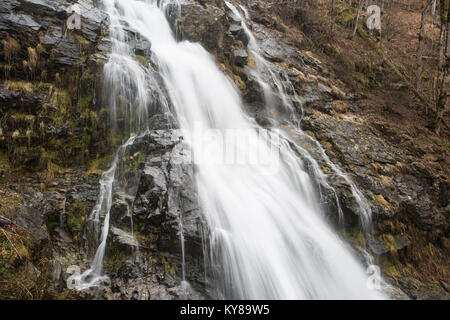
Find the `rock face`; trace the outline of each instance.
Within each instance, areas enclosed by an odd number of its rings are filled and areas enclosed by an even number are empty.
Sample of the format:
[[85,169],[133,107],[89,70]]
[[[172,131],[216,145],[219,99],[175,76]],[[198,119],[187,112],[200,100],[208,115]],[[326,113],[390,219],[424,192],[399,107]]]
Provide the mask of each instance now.
[[[121,298],[130,299],[137,293],[138,298],[159,299],[194,298],[205,298],[202,236],[207,232],[203,229],[205,224],[199,208],[194,177],[193,166],[184,160],[187,151],[177,130],[156,130],[137,140],[128,148],[119,164],[118,178],[115,187],[111,212],[111,227],[107,255],[105,262],[106,270],[112,281],[111,293],[107,298]],[[183,279],[183,274],[192,287],[185,288],[179,285]],[[124,269],[132,269],[131,274]],[[182,238],[185,244],[183,249]]]
[[[81,8],[81,30],[67,30],[66,24],[72,4],[55,0],[3,0],[0,4],[0,68],[0,170],[1,184],[0,215],[18,227],[27,229],[34,235],[30,251],[35,259],[19,261],[31,278],[46,278],[48,297],[119,299],[208,299],[204,274],[204,238],[208,231],[198,202],[195,181],[195,167],[186,161],[189,154],[173,122],[161,115],[151,115],[151,131],[126,149],[117,165],[116,181],[113,187],[110,230],[104,267],[111,280],[98,288],[83,292],[67,290],[68,266],[75,265],[87,270],[99,242],[88,219],[97,201],[100,175],[109,165],[116,149],[126,136],[121,125],[111,131],[103,89],[102,67],[112,46],[107,35],[108,18],[99,8],[87,1],[88,8]],[[262,56],[273,65],[271,71],[279,77],[301,123],[301,131],[286,120],[282,123],[292,141],[310,153],[326,177],[327,184],[317,185],[327,216],[355,248],[366,250],[373,255],[389,281],[414,299],[448,299],[448,262],[450,243],[448,239],[449,203],[448,163],[421,147],[413,144],[407,133],[386,123],[366,121],[356,100],[311,52],[304,51],[294,32],[270,16],[270,10],[255,1],[245,2],[253,19],[248,24],[260,44]],[[248,112],[263,126],[270,126],[275,118],[287,119],[282,110],[270,111],[265,108],[263,93],[254,75],[257,67],[248,46],[249,40],[240,24],[221,0],[199,0],[180,4],[180,10],[169,4],[165,11],[179,39],[200,42],[217,60],[218,64],[241,91]],[[349,183],[332,169],[328,159],[346,173],[367,200],[373,215],[373,234],[363,234],[360,229],[360,210]],[[144,64],[151,63],[151,44],[129,29],[136,56]],[[48,259],[48,273],[34,263],[41,257]],[[273,89],[277,88],[270,75],[263,72],[262,76]],[[344,214],[344,219],[339,223],[336,197]],[[279,105],[282,97],[276,96],[273,103]]]
[[204,1],[197,3],[181,3],[180,16],[173,16],[172,21],[181,39],[184,39],[201,43],[209,51],[218,55],[222,55],[229,58],[231,54],[232,40],[229,30],[230,24],[230,20],[227,14],[222,9],[224,5],[224,1]]
[[15,167],[22,166],[38,169],[44,169],[54,164],[60,167],[75,164],[86,164],[90,158],[103,156],[110,151],[108,146],[99,144],[100,140],[108,141],[107,122],[107,114],[102,105],[102,67],[105,60],[96,48],[106,34],[107,26],[107,16],[89,2],[85,2],[86,7],[81,10],[81,29],[69,30],[66,26],[71,4],[54,0],[38,0],[10,1],[2,1],[2,8],[0,14],[0,37],[2,78],[0,99],[2,112],[7,112],[6,117],[2,117],[0,140],[1,147],[7,151],[9,159]]

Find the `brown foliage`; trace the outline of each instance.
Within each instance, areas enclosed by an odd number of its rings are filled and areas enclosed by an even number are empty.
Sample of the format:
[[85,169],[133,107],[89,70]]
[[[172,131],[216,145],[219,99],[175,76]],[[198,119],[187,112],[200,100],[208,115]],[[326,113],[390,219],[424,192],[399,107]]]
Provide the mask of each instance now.
[[20,46],[18,42],[13,38],[8,35],[7,37],[8,38],[1,41],[3,48],[3,52],[5,60],[10,64],[14,55],[18,53],[20,49]]

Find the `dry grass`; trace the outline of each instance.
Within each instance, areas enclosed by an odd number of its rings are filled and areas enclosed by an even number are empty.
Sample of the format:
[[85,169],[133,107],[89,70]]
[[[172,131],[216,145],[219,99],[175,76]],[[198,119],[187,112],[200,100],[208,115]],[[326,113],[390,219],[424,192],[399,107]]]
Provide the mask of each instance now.
[[37,50],[29,46],[27,50],[28,54],[28,59],[27,61],[23,60],[23,66],[24,70],[29,72],[30,78],[34,78],[33,77],[38,65],[39,58]]
[[1,41],[3,48],[3,52],[5,60],[10,64],[11,64],[14,55],[16,55],[20,50],[20,46],[18,42],[13,38],[8,35],[7,34],[7,39],[5,39]]
[[51,266],[49,258],[45,248],[34,239],[33,232],[28,229],[15,224],[11,216],[14,216],[14,211],[21,203],[21,199],[16,195],[1,187],[0,188],[0,223],[0,299],[12,299],[16,300],[27,299],[51,299],[58,298],[57,293],[49,287],[50,272]]

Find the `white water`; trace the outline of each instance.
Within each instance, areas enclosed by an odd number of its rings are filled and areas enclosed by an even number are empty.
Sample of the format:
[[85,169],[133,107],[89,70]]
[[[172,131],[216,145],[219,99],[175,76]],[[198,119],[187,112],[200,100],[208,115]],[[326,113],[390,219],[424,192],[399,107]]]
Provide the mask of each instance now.
[[[272,88],[263,78],[264,71],[269,74],[272,81],[275,85],[281,98],[284,111],[289,112],[294,123],[298,124],[298,120],[295,114],[296,112],[294,104],[291,102],[286,92],[289,89],[295,93],[293,97],[297,104],[302,105],[300,98],[296,95],[295,90],[292,90],[293,86],[285,72],[284,73],[284,81],[281,80],[273,69],[273,65],[269,62],[265,60],[261,53],[262,51],[255,37],[248,27],[245,21],[250,18],[248,11],[241,5],[239,6],[244,13],[245,19],[237,8],[232,4],[226,1],[226,5],[239,20],[249,39],[248,46],[257,63],[257,70],[253,70],[252,73],[258,82],[264,93],[266,106],[271,106],[274,102],[274,98],[275,94]],[[299,128],[294,129],[295,134],[303,137],[313,143],[320,154],[332,171],[345,180],[349,186],[353,196],[359,208],[361,226],[363,231],[370,233],[372,228],[372,222],[370,206],[365,198],[348,176],[343,173],[329,158],[326,154],[322,146],[315,140]],[[326,178],[318,167],[317,163],[304,149],[297,145],[296,147],[301,150],[303,155],[310,160],[311,165],[313,166],[314,176],[321,181],[329,188],[334,190],[328,183]],[[344,218],[338,198],[336,203],[341,224]]]
[[[367,276],[348,248],[325,222],[304,164],[291,148],[286,139],[280,139],[277,143],[269,139],[272,135],[258,135],[257,124],[244,113],[241,99],[234,85],[217,67],[213,58],[199,45],[185,41],[177,42],[162,10],[156,6],[156,1],[114,0],[103,0],[112,22],[112,37],[121,40],[121,20],[152,42],[152,48],[176,115],[198,164],[196,178],[201,206],[210,229],[211,260],[209,264],[213,271],[214,294],[219,298],[260,299],[372,299],[384,297],[379,293],[368,289],[366,284]],[[245,130],[250,136],[247,145],[236,144],[237,151],[251,158],[257,152],[262,152],[271,159],[279,159],[277,171],[270,170],[265,164],[253,163],[225,164],[208,160],[211,154],[227,153],[219,137],[207,140],[201,139],[195,134],[199,127],[203,130],[213,129],[224,134],[229,129]],[[136,98],[133,105],[147,106],[146,75],[131,57],[130,50],[119,43],[115,45],[110,62],[116,66],[109,69],[111,77],[124,81],[122,91],[132,87]],[[115,172],[115,161],[113,167],[103,176],[100,206],[106,201],[106,212],[101,243],[91,268],[96,276],[100,275],[108,230],[112,183]],[[205,147],[210,153],[204,154]]]
[[[148,83],[152,80],[150,70],[144,68],[139,62],[132,58],[132,48],[128,45],[129,35],[124,29],[118,14],[110,14],[110,37],[112,44],[112,51],[107,62],[104,67],[104,86],[107,92],[111,125],[115,128],[119,110],[123,114],[119,115],[128,121],[124,125],[125,133],[130,137],[119,148],[109,169],[103,173],[100,182],[100,192],[97,202],[88,219],[94,226],[96,235],[101,239],[90,267],[83,273],[74,279],[77,283],[76,287],[79,291],[107,280],[108,277],[103,275],[103,265],[110,225],[110,213],[112,202],[114,185],[118,163],[128,147],[133,144],[138,134],[142,136],[148,133],[147,127],[148,109],[151,98],[150,88],[160,93],[158,86],[154,82]],[[113,1],[104,1],[107,13],[115,10]],[[101,212],[104,216],[103,225],[100,231],[100,224]],[[165,105],[165,101],[160,102]]]

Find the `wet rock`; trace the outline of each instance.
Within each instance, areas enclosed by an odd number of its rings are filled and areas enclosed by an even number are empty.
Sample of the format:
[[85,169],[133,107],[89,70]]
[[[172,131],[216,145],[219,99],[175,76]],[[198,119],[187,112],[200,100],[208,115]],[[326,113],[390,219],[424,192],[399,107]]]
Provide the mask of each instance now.
[[94,42],[102,38],[101,31],[108,28],[109,21],[109,17],[106,13],[95,6],[93,1],[84,1],[83,5],[79,5],[79,9],[81,18],[81,34],[87,39],[92,42]]
[[112,45],[111,40],[107,39],[108,38],[104,38],[99,42],[99,46],[98,44],[97,49],[98,51],[111,52],[112,48]]
[[450,294],[441,287],[440,286],[426,285],[415,279],[411,277],[403,277],[398,279],[400,285],[404,292],[410,297],[415,300],[446,300],[450,299]]
[[56,45],[52,53],[55,61],[61,65],[68,66],[73,66],[81,57],[81,53],[78,45],[75,39],[75,37],[70,34],[63,36],[61,30],[56,34],[59,36],[58,40],[52,38],[51,42],[56,41]]
[[111,209],[111,216],[114,222],[122,226],[127,227],[127,229],[130,229],[132,224],[132,216],[127,199],[134,200],[130,197],[129,197],[124,193],[120,193],[118,192],[115,197],[112,204]]
[[235,64],[242,67],[248,63],[248,55],[246,50],[242,48],[238,47],[236,48],[235,48],[233,52]]
[[59,27],[55,26],[51,26],[48,30],[44,35],[43,40],[43,44],[46,45],[52,46],[55,45],[62,40],[63,36],[62,29]]
[[226,32],[230,29],[230,22],[227,14],[222,10],[214,5],[206,4],[203,6],[199,4],[191,3],[181,3],[181,15],[178,21],[178,30],[180,31],[182,39],[186,39],[196,42],[202,43],[209,52],[216,53],[219,55],[230,56],[231,50],[231,45],[233,40],[230,33]]
[[134,49],[135,54],[147,57],[150,55],[151,49],[151,43],[148,41],[144,39],[141,39],[137,41],[131,46],[135,48]]
[[297,66],[302,66],[302,61],[296,49],[286,41],[286,39],[282,38],[271,32],[262,26],[253,23],[252,28],[255,33],[262,51],[264,58],[271,62],[275,62],[296,63]]
[[53,286],[58,286],[60,283],[62,279],[62,266],[60,262],[56,260],[52,260],[51,265],[51,283],[55,285]]
[[16,0],[5,0],[0,3],[0,14],[6,13],[5,14],[12,12],[13,10],[14,9],[19,6],[19,2]]
[[58,15],[61,17],[65,17],[65,11],[59,0],[22,0],[22,8],[29,12],[33,12],[40,16],[54,16]]
[[249,38],[241,24],[242,23],[234,23],[230,26],[229,30],[231,34],[235,37],[235,39],[242,41],[243,45],[246,46],[247,46],[249,42]]
[[411,300],[411,298],[402,290],[398,288],[394,287],[390,286],[392,287],[387,288],[385,292],[389,298],[396,300]]
[[371,239],[367,241],[368,248],[373,255],[380,256],[386,254],[390,251],[388,247],[387,247],[381,242],[375,239]]
[[131,254],[137,251],[139,247],[139,244],[133,236],[133,235],[125,231],[115,227],[111,227],[110,230],[110,237],[114,247],[116,247],[120,250],[128,254]]
[[28,277],[34,281],[37,281],[38,279],[41,275],[41,273],[31,262],[27,261],[26,263],[25,261],[25,271]]
[[15,100],[16,102],[20,95],[20,92],[18,91],[14,91],[4,88],[0,86],[0,100],[4,106],[5,105],[6,105],[14,103]]

